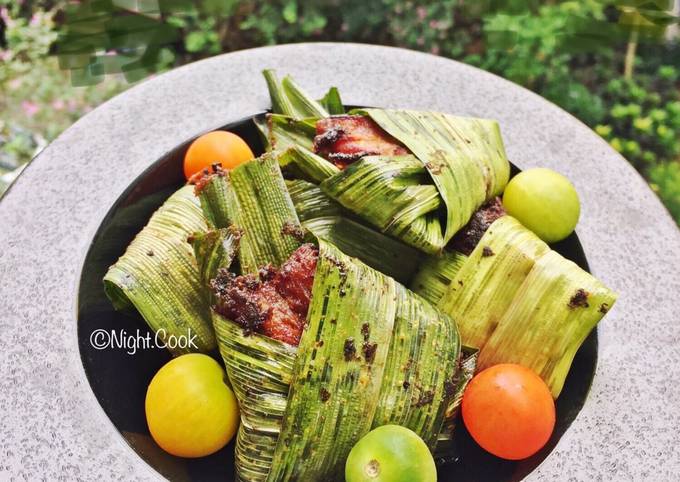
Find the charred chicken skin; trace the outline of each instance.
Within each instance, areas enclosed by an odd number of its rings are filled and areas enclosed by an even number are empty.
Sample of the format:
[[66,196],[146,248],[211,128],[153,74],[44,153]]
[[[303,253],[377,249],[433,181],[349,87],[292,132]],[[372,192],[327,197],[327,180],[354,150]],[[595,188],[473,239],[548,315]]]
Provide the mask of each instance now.
[[410,153],[401,143],[387,133],[370,118],[362,115],[338,115],[318,120],[316,124],[316,135],[314,139],[314,148],[315,152],[333,163],[342,170],[365,155],[402,155]]
[[318,250],[313,244],[304,244],[294,252],[279,270],[270,265],[263,267],[257,275],[248,275],[236,276],[225,269],[221,270],[212,282],[212,287],[216,297],[215,310],[225,317],[239,324],[248,332],[255,332],[297,347],[303,331],[309,305],[318,255]]
[[506,214],[501,201],[500,197],[495,197],[475,212],[469,222],[452,238],[451,245],[454,249],[466,255],[470,255],[479,242],[486,231],[494,221]]

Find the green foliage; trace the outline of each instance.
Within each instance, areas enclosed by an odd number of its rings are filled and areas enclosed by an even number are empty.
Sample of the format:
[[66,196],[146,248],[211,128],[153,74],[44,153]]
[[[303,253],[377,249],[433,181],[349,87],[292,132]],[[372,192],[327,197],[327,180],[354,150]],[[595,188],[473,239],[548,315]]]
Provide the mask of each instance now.
[[0,48],[0,133],[0,176],[26,163],[50,141],[94,106],[102,102],[121,90],[125,85],[117,79],[110,78],[97,88],[75,89],[70,85],[68,73],[60,69],[56,59],[47,55],[56,38],[54,17],[57,10],[44,11],[37,8],[22,10],[18,2],[7,0],[0,0],[0,14],[6,27],[5,37],[7,48]]
[[576,47],[589,44],[592,50],[596,50],[597,43],[588,43],[583,39],[590,39],[591,27],[605,21],[603,4],[594,0],[564,2],[540,6],[535,13],[524,11],[518,14],[501,12],[484,18],[483,32],[485,36],[486,50],[483,55],[465,59],[483,68],[494,72],[535,91],[566,109],[585,122],[592,125],[600,121],[606,112],[601,99],[575,74],[582,57],[572,52]]
[[69,2],[62,8],[62,14],[65,20],[59,27],[59,37],[55,47],[62,68],[70,70],[73,85],[91,85],[102,81],[107,74],[122,73],[129,82],[138,80],[162,68],[168,57],[167,47],[180,40],[178,29],[170,23],[164,21],[159,7],[172,5],[173,10],[183,11],[192,4],[186,0],[101,0],[86,2]]
[[668,209],[672,216],[678,221],[680,221],[680,163],[677,161],[667,163],[659,164],[652,167],[649,173],[652,188],[659,196]]
[[595,127],[595,131],[603,137],[638,169],[644,173],[659,162],[667,162],[680,158],[680,140],[677,135],[680,130],[680,99],[676,83],[680,72],[675,67],[668,65],[661,65],[653,75],[639,74],[634,81],[616,77],[605,84],[601,98],[611,107],[600,124]]
[[6,26],[5,39],[8,47],[2,51],[2,61],[0,65],[0,85],[13,78],[29,73],[34,63],[45,58],[57,36],[54,30],[53,12],[36,11],[28,18],[19,17],[19,3],[8,0],[0,0],[0,5]]
[[239,26],[243,30],[248,32],[264,44],[284,43],[319,36],[328,23],[328,17],[323,10],[327,2],[299,1],[289,0],[267,2],[255,2],[253,10],[246,14]]
[[456,0],[446,0],[438,2],[427,3],[417,6],[412,2],[394,0],[384,2],[391,7],[388,27],[392,41],[397,45],[409,48],[421,50],[454,58],[459,58],[465,55],[475,36],[479,37],[480,29],[480,22],[467,20],[461,2]]
[[[528,87],[580,118],[619,151],[644,175],[680,223],[678,204],[680,148],[680,42],[659,42],[664,25],[677,21],[664,12],[665,1],[597,0],[483,0],[472,2],[449,0],[426,2],[411,0],[273,0],[265,2],[250,0],[99,0],[95,2],[70,2],[66,0],[0,0],[0,22],[6,23],[5,46],[0,39],[0,175],[30,159],[45,144],[92,107],[125,88],[128,83],[111,73],[122,72],[129,83],[156,71],[161,71],[218,53],[271,44],[310,41],[346,41],[393,45],[429,52],[473,64]],[[626,46],[636,28],[639,43],[632,78],[623,78]],[[60,68],[70,70],[72,84],[89,86],[75,88],[69,85],[65,70],[59,70],[54,54],[59,56]]]

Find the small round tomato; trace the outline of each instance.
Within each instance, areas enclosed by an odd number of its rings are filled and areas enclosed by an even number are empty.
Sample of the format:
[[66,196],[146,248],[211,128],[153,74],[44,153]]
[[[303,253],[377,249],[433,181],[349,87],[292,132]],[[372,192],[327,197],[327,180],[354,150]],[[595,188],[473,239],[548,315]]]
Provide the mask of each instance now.
[[503,195],[503,204],[507,212],[547,243],[557,242],[565,238],[574,231],[580,216],[580,204],[577,192],[572,183],[564,176],[550,169],[544,168],[534,168],[522,172],[510,180]]
[[383,425],[369,432],[354,445],[346,461],[345,472],[345,482],[436,482],[437,478],[436,466],[430,450],[422,439],[414,432],[408,428],[396,425]]
[[516,364],[499,364],[482,371],[471,380],[464,394],[462,404],[462,414],[465,425],[472,437],[482,448],[499,457],[511,460],[518,460],[526,458],[534,454],[544,446],[552,434],[555,423],[555,405],[549,389],[543,380],[530,369]]
[[214,131],[203,135],[194,140],[187,151],[184,160],[184,173],[187,180],[193,175],[205,168],[209,167],[216,163],[220,163],[224,169],[232,169],[245,162],[254,158],[254,154],[246,142],[236,134],[225,131]]
[[199,354],[187,354],[171,360],[158,371],[148,387],[145,403],[145,409],[147,421],[151,435],[161,448],[175,456],[191,458],[207,456],[219,450],[227,444],[235,434],[239,421],[239,409],[233,392],[225,383],[226,374],[220,365],[210,356]]

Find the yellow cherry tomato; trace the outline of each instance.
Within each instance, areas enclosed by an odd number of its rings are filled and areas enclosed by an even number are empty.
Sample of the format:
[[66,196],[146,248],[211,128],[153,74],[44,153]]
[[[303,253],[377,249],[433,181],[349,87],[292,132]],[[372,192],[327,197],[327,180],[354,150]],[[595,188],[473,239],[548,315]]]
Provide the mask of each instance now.
[[200,354],[187,354],[174,359],[162,367],[156,374],[149,385],[146,396],[145,407],[147,421],[151,435],[161,448],[175,456],[191,458],[207,456],[221,449],[231,440],[237,429],[239,421],[239,410],[235,396],[227,384],[225,371],[212,357]]

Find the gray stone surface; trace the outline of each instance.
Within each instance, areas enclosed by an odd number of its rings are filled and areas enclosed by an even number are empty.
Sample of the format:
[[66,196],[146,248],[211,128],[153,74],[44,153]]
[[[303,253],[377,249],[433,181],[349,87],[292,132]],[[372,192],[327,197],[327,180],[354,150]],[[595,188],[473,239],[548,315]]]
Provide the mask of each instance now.
[[461,64],[423,54],[382,47],[330,44],[311,44],[266,48],[229,54],[186,66],[140,84],[83,117],[34,160],[0,203],[0,479],[152,479],[158,476],[125,444],[99,406],[84,375],[76,339],[76,292],[81,268],[89,243],[107,210],[128,185],[153,161],[188,137],[268,107],[268,96],[259,71],[268,66],[290,74],[316,95],[327,85],[338,85],[348,104],[429,109],[499,119],[510,158],[521,167],[547,166],[566,174],[576,185],[583,203],[579,233],[593,272],[621,295],[619,301],[601,325],[599,361],[592,390],[582,411],[552,453],[529,478],[535,480],[680,480],[680,231],[642,179],[617,153],[579,121],[532,93],[502,79]]

